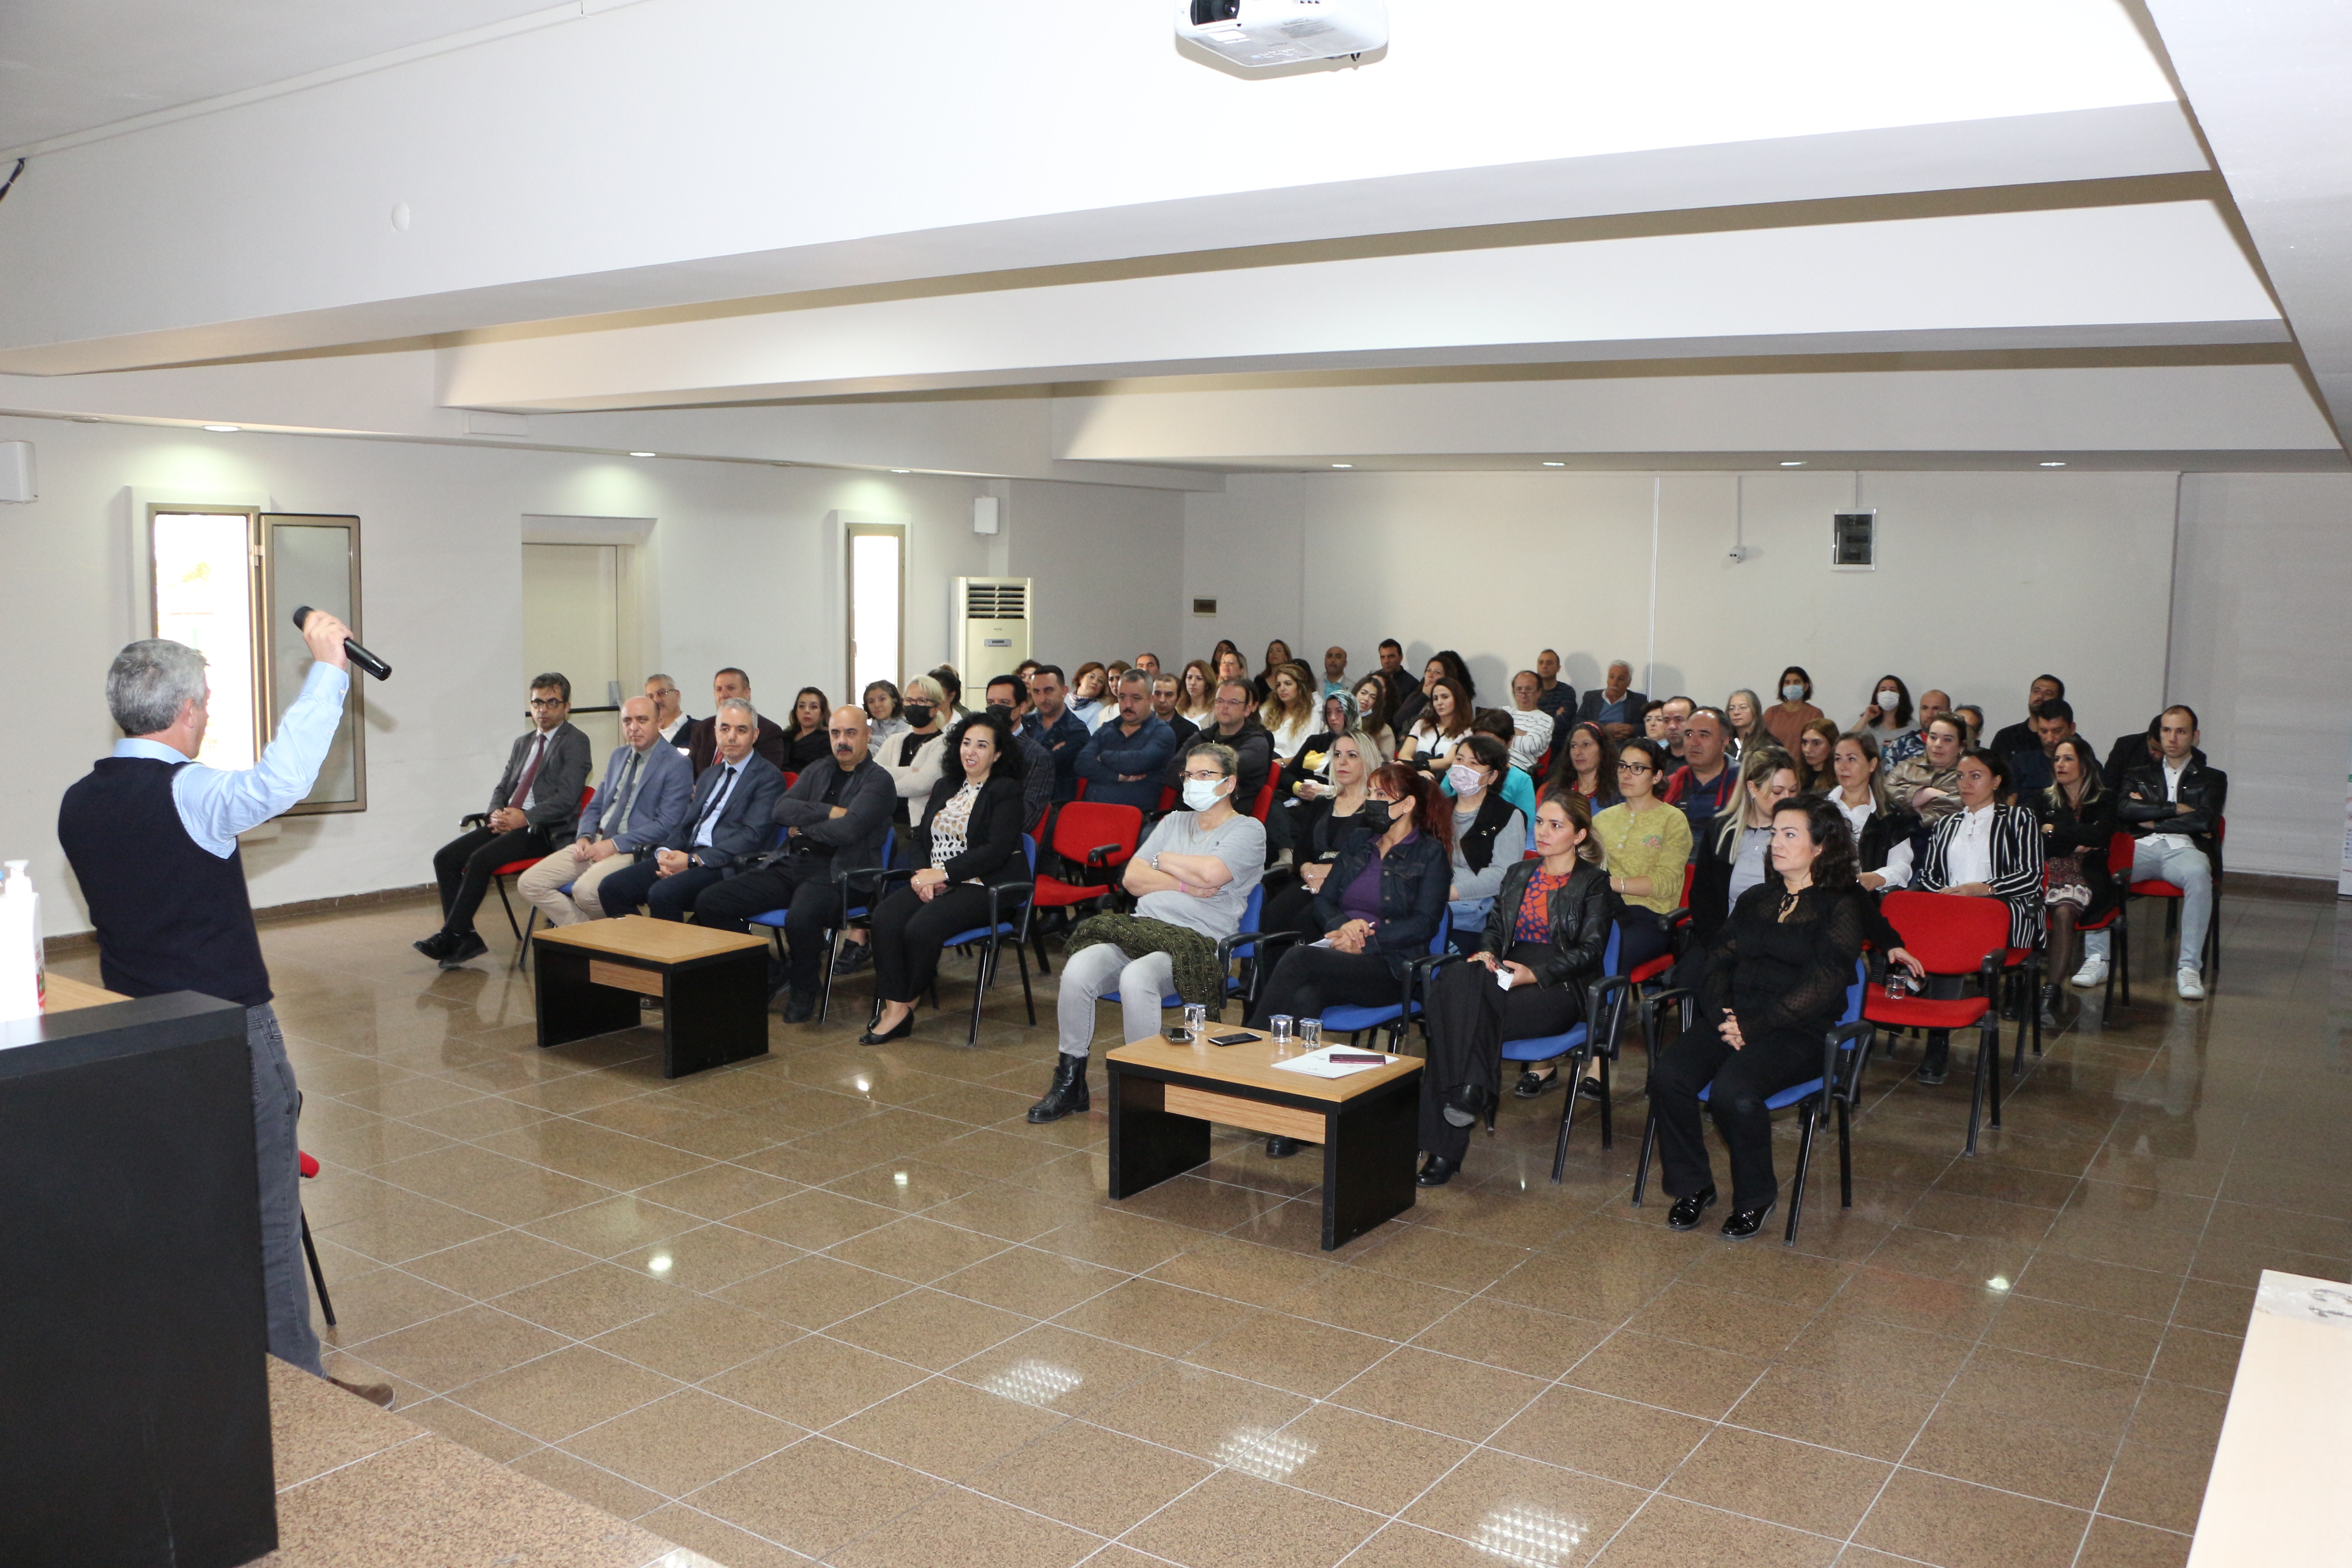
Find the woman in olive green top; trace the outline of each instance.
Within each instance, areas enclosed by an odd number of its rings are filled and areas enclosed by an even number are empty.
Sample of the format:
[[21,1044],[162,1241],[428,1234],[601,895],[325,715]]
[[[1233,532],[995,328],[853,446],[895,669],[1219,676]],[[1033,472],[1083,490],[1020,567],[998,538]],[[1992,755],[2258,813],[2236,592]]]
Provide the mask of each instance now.
[[1669,761],[1662,745],[1645,741],[1629,742],[1619,756],[1617,784],[1625,800],[1595,815],[1592,834],[1601,846],[1612,885],[1627,905],[1621,921],[1621,967],[1624,970],[1667,952],[1670,944],[1664,916],[1680,906],[1693,842],[1687,816],[1656,796]]

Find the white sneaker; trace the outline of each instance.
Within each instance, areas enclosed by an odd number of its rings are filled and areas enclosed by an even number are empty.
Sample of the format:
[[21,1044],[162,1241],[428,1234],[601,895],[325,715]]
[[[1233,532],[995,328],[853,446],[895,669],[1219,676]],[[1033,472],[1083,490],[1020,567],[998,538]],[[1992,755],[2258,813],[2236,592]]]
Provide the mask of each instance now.
[[2109,962],[2106,958],[2093,956],[2086,959],[2083,965],[2071,978],[2071,984],[2077,988],[2093,988],[2104,984],[2109,971]]
[[2200,972],[2197,969],[2185,967],[2179,970],[2176,976],[2178,994],[2183,1000],[2203,1000],[2208,993],[2202,984]]

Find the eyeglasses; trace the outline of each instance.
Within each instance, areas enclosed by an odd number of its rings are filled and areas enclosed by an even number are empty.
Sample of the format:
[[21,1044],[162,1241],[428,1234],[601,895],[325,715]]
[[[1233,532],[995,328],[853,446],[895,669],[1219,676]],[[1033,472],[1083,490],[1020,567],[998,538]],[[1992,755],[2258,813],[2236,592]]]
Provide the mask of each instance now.
[[1621,773],[1652,773],[1656,770],[1647,763],[1626,761],[1620,761],[1617,765],[1617,771]]
[[1200,773],[1188,770],[1182,776],[1187,780],[1215,783],[1223,781],[1227,775],[1222,773]]
[[568,706],[568,700],[561,699],[546,700],[533,698],[529,700],[529,706],[533,709],[555,709]]

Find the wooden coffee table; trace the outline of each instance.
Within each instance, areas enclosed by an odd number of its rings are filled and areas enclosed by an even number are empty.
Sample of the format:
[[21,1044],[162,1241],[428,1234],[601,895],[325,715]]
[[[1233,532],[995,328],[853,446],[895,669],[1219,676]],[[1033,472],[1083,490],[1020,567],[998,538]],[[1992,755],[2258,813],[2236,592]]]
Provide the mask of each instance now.
[[640,995],[656,997],[662,1005],[665,1078],[676,1078],[767,1053],[766,940],[641,916],[593,921],[541,931],[534,936],[539,1046],[542,1048],[638,1026]]
[[[1421,1059],[1402,1057],[1341,1079],[1321,1079],[1276,1068],[1271,1040],[1260,1034],[1252,1043],[1222,1047],[1202,1044],[1173,1045],[1160,1036],[1108,1051],[1109,1196],[1123,1199],[1207,1162],[1212,1121],[1318,1143],[1324,1147],[1322,1248],[1335,1249],[1413,1205],[1416,1194],[1417,1115]],[[1234,1027],[1211,1025],[1211,1034],[1253,1033]]]

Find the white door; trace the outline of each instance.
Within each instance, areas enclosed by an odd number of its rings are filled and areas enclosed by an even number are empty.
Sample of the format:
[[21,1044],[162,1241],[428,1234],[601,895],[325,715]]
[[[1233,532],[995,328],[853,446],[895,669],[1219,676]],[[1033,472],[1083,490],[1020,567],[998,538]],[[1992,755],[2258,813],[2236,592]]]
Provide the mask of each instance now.
[[617,709],[620,692],[620,546],[606,544],[523,544],[523,668],[516,689],[540,672],[561,672],[572,685],[572,721],[590,738],[594,766],[598,771],[620,740]]

